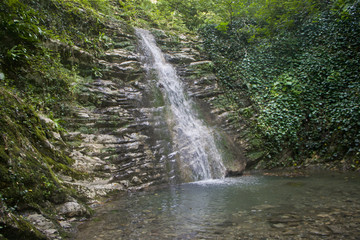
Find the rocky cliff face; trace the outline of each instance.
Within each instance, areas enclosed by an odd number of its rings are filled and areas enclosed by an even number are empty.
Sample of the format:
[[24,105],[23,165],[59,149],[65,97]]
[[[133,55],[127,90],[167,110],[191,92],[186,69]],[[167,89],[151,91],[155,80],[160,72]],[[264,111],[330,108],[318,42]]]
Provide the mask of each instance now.
[[[64,121],[65,132],[51,131],[52,137],[44,141],[54,152],[59,151],[73,161],[71,171],[83,176],[78,177],[60,170],[53,173],[60,185],[66,186],[71,191],[76,190],[77,194],[67,194],[47,207],[53,208],[52,217],[42,211],[24,211],[21,217],[31,224],[41,236],[52,239],[61,239],[64,234],[74,231],[72,223],[90,213],[85,203],[95,207],[101,203],[101,199],[110,193],[139,190],[153,185],[169,182],[168,163],[174,158],[169,131],[164,116],[164,100],[155,78],[145,71],[137,39],[132,29],[119,22],[110,22],[106,28],[106,35],[112,38],[112,47],[100,56],[95,56],[76,47],[71,47],[55,41],[48,41],[47,47],[61,54],[64,62],[68,62],[79,66],[79,81],[77,87],[77,103],[69,103]],[[212,71],[212,64],[199,51],[200,40],[190,36],[175,37],[154,29],[158,42],[166,54],[167,60],[175,65],[179,74],[186,85],[189,95],[198,103],[200,116],[210,125],[217,129],[217,144],[222,152],[229,175],[239,175],[245,169],[246,161],[235,127],[228,119],[230,113],[216,104],[223,96],[217,85],[217,80]],[[56,125],[54,121],[44,116],[40,120],[47,126]]]
[[[66,142],[72,146],[70,156],[76,160],[74,167],[79,170],[87,172],[94,178],[88,180],[72,182],[70,178],[66,181],[91,199],[99,196],[103,196],[115,190],[137,190],[155,184],[168,182],[167,169],[167,163],[172,157],[170,136],[166,128],[166,123],[161,113],[163,106],[161,93],[157,86],[151,82],[145,72],[137,44],[137,40],[134,34],[121,32],[121,28],[114,27],[111,34],[115,43],[114,48],[108,51],[98,59],[94,59],[101,74],[97,79],[83,83],[78,97],[79,105],[71,107],[71,114],[67,119],[67,126],[68,132],[65,137]],[[186,84],[189,95],[197,101],[204,119],[208,121],[215,127],[219,125],[217,138],[219,147],[224,149],[226,167],[229,175],[241,174],[245,167],[246,161],[244,154],[236,142],[236,135],[232,134],[235,128],[227,119],[228,112],[217,108],[213,103],[222,94],[217,85],[216,77],[212,72],[212,63],[204,58],[198,50],[199,41],[184,36],[176,41],[162,32],[154,30],[154,34],[158,36],[158,42],[163,48],[167,55],[168,61],[176,66],[179,74]]]
[[[250,161],[245,154],[248,149],[248,142],[244,136],[246,125],[233,121],[231,116],[236,113],[232,111],[229,107],[220,104],[225,95],[218,83],[217,77],[214,73],[213,63],[206,58],[206,54],[202,50],[202,41],[196,36],[183,35],[177,36],[171,35],[159,30],[153,30],[154,35],[157,37],[157,41],[159,45],[166,54],[167,60],[176,66],[178,73],[185,84],[189,97],[193,98],[197,105],[199,113],[205,122],[216,129],[217,146],[222,153],[224,163],[226,166],[228,176],[241,175],[245,168],[248,161]],[[241,100],[245,106],[251,105],[248,99],[245,95]]]
[[156,154],[160,151],[152,138],[153,131],[151,114],[146,102],[144,77],[145,73],[141,65],[140,58],[136,50],[137,39],[134,35],[121,32],[120,26],[111,34],[115,43],[114,48],[106,52],[98,59],[94,59],[99,69],[99,77],[91,81],[82,84],[78,97],[79,106],[71,106],[71,114],[67,119],[68,134],[64,138],[72,147],[70,156],[76,160],[75,168],[89,173],[94,177],[89,180],[74,183],[68,182],[90,198],[97,196],[103,196],[114,190],[140,189],[156,183],[166,181],[165,172],[165,163],[158,158]]

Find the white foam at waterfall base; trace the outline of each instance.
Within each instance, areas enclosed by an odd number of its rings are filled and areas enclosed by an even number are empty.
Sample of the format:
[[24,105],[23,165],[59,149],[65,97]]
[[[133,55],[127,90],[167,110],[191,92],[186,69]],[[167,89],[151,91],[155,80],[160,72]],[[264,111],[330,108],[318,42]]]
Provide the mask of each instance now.
[[215,185],[224,186],[239,185],[237,186],[243,187],[249,185],[253,185],[260,184],[261,182],[261,177],[257,176],[244,176],[240,177],[229,178],[219,179],[207,179],[190,183],[187,184],[194,184],[202,186],[213,186]]
[[178,153],[178,164],[181,171],[186,171],[185,175],[190,177],[192,181],[217,178],[224,178],[225,172],[225,168],[222,162],[221,156],[216,146],[212,131],[209,127],[205,126],[203,122],[197,117],[193,109],[193,103],[186,95],[184,91],[184,87],[181,80],[178,76],[174,67],[166,61],[164,55],[157,45],[153,35],[148,30],[138,29],[136,31],[143,49],[146,60],[145,59],[147,71],[155,70],[158,78],[158,84],[162,87],[163,93],[169,104],[171,112],[171,116],[168,120],[172,133],[174,148]]

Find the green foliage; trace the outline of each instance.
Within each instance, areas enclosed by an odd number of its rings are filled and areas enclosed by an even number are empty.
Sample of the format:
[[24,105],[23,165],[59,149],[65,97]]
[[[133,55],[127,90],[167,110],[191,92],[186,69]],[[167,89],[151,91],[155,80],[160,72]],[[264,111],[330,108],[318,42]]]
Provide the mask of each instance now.
[[73,160],[68,158],[60,151],[55,149],[50,145],[49,140],[51,140],[51,132],[56,130],[43,125],[32,107],[22,101],[14,94],[0,87],[1,98],[0,103],[2,107],[0,113],[0,128],[1,132],[0,139],[0,192],[3,198],[2,201],[14,211],[26,209],[30,206],[35,208],[44,207],[46,201],[57,203],[62,202],[69,190],[60,184],[53,171],[60,172],[75,177],[82,175],[69,167]]
[[248,92],[257,108],[256,128],[266,141],[269,156],[273,157],[290,148],[299,165],[305,158],[317,155],[329,161],[360,157],[359,97],[360,86],[359,81],[360,57],[359,53],[360,47],[358,40],[360,36],[360,7],[357,1],[336,1],[326,6],[317,1],[297,1],[254,1],[239,13],[225,29],[218,25],[205,27],[200,31],[205,40],[205,49],[215,63],[217,73],[232,102],[236,102],[235,93],[241,91]]
[[[103,23],[106,19],[106,14],[110,15],[114,14],[113,8],[117,7],[108,0],[91,1],[85,0],[68,1],[60,0],[39,1],[25,0],[5,0],[0,2],[0,68],[3,75],[0,85],[10,87],[18,91],[19,96],[34,104],[35,108],[48,113],[63,114],[63,101],[74,99],[74,93],[78,80],[76,65],[71,61],[66,60],[72,56],[66,56],[65,52],[55,52],[43,44],[51,39],[71,45],[75,45],[92,53],[97,54],[111,47],[113,43],[110,37],[106,35],[106,30]],[[101,74],[97,70],[96,75]]]
[[212,3],[211,1],[195,0],[191,0],[187,1],[175,0],[165,1],[159,0],[155,6],[162,14],[167,13],[167,20],[171,19],[171,21],[186,25],[187,28],[193,30],[203,23],[203,21],[200,17],[201,13],[207,12],[206,8]]
[[[83,178],[87,175],[72,168],[73,160],[69,158],[63,150],[59,150],[53,144],[64,145],[54,138],[54,131],[58,134],[63,131],[61,118],[68,103],[75,99],[74,95],[80,78],[77,66],[69,59],[73,53],[73,48],[69,47],[75,45],[79,52],[84,50],[93,54],[98,54],[112,46],[112,41],[103,23],[107,18],[106,14],[112,15],[114,5],[107,0],[92,1],[84,0],[67,1],[63,0],[36,1],[31,0],[2,0],[0,4],[0,154],[0,221],[6,224],[1,232],[7,237],[33,239],[40,239],[45,238],[31,224],[19,217],[18,212],[30,209],[39,211],[50,215],[54,213],[54,205],[64,202],[69,195],[76,197],[72,189],[66,186],[57,178],[57,174],[67,175],[73,178]],[[38,113],[39,111],[53,119],[53,126],[40,119]],[[11,226],[19,227],[18,231]],[[6,211],[6,215],[1,214]]]

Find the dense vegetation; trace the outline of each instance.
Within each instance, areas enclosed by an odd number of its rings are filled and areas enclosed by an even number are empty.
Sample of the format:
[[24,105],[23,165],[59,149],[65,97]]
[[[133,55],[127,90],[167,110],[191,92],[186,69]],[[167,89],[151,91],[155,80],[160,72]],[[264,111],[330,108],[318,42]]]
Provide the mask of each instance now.
[[[358,40],[360,36],[360,7],[359,2],[330,2],[326,3],[315,1],[269,1],[263,6],[259,6],[251,13],[235,18],[226,26],[226,30],[207,27],[202,30],[206,40],[205,44],[215,62],[223,84],[231,93],[244,89],[249,93],[256,107],[257,118],[255,127],[266,139],[269,158],[285,150],[290,148],[294,163],[290,157],[283,162],[268,161],[273,165],[303,164],[307,157],[318,158],[325,161],[347,160],[348,167],[358,168],[360,153],[360,127],[359,90],[360,44]],[[249,13],[254,6],[248,5]]]

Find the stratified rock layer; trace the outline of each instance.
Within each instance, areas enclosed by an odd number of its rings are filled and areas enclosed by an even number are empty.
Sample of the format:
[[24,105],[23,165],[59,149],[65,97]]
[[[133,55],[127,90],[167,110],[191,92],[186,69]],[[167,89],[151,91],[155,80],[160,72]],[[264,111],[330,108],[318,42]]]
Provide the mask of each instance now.
[[113,191],[144,188],[154,184],[166,181],[165,166],[164,158],[157,156],[157,152],[162,152],[160,145],[157,145],[152,135],[154,122],[151,112],[156,109],[149,108],[145,94],[146,88],[145,75],[140,58],[135,49],[137,42],[136,37],[120,32],[122,29],[118,28],[111,33],[114,42],[128,42],[127,49],[121,47],[112,49],[104,53],[100,58],[96,60],[99,67],[99,77],[83,84],[78,95],[79,106],[72,106],[72,115],[66,118],[68,132],[65,138],[67,143],[73,146],[69,156],[76,160],[74,165],[76,169],[90,173],[94,177],[88,180],[73,182],[69,178],[67,183],[72,185],[91,199],[108,194]]

